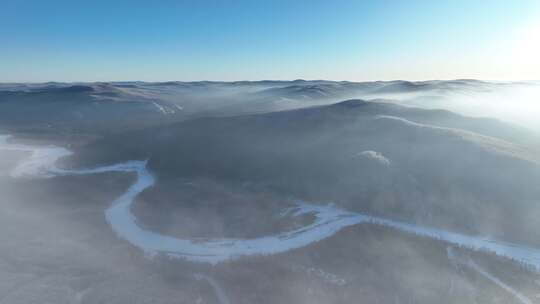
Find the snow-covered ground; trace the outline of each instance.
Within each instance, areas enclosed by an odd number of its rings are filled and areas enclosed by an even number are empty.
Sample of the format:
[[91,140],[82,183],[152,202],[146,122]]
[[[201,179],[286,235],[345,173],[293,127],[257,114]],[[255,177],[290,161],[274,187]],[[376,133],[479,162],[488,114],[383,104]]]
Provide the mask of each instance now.
[[315,267],[311,267],[300,265],[294,265],[290,266],[293,270],[306,273],[309,276],[317,277],[318,278],[329,284],[340,286],[343,286],[347,284],[347,280],[344,278],[332,273],[330,273],[320,268]]
[[50,177],[55,176],[56,167],[55,165],[57,160],[63,157],[71,155],[72,152],[64,148],[52,146],[37,147],[19,144],[7,143],[11,136],[7,135],[0,135],[0,150],[21,151],[30,153],[30,156],[22,162],[19,163],[10,173],[11,176],[15,178],[22,177],[32,177],[36,176],[45,177]]
[[216,297],[220,304],[230,304],[230,302],[224,290],[218,282],[213,278],[204,274],[198,273],[194,275],[195,277],[198,281],[202,280],[207,281],[210,286],[211,286],[215,293]]
[[27,177],[37,177],[48,178],[56,176],[96,174],[108,172],[121,172],[136,173],[137,180],[119,197],[111,205],[105,212],[106,219],[117,235],[150,255],[162,254],[195,262],[217,263],[246,256],[277,254],[300,248],[332,236],[345,227],[362,223],[379,225],[419,236],[438,240],[457,246],[477,251],[492,253],[526,265],[540,272],[540,249],[507,243],[476,236],[470,236],[432,228],[409,224],[397,221],[347,211],[332,205],[317,205],[301,202],[286,210],[281,214],[294,217],[309,214],[314,216],[314,220],[309,224],[294,230],[251,239],[228,238],[200,239],[176,238],[140,228],[135,217],[130,211],[138,194],[155,184],[155,178],[146,167],[146,161],[134,161],[88,169],[68,170],[57,168],[55,163],[59,159],[72,153],[67,149],[51,146],[40,147],[10,143],[7,136],[0,136],[0,150],[26,151],[31,155],[12,169],[11,176],[16,178]]
[[462,257],[457,255],[452,247],[447,247],[447,255],[450,260],[456,267],[463,266],[467,267],[475,271],[481,275],[485,278],[501,288],[514,296],[520,303],[525,304],[532,304],[532,301],[530,299],[502,281],[497,277],[493,275],[484,269],[475,262],[469,257]]
[[420,123],[406,119],[402,117],[387,115],[378,115],[374,118],[377,120],[386,120],[401,124],[404,126],[412,127],[420,129],[427,129],[455,136],[480,146],[489,151],[499,154],[522,158],[532,162],[538,163],[540,162],[535,154],[532,153],[526,148],[507,141],[489,136],[483,135],[469,131],[459,129],[443,127]]

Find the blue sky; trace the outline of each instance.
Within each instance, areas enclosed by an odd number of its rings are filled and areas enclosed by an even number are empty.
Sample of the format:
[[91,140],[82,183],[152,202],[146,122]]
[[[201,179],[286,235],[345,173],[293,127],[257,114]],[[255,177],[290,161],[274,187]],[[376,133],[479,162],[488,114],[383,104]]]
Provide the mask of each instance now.
[[0,82],[9,82],[146,80],[151,81],[180,80],[213,80],[306,79],[361,80],[474,78],[507,80],[540,79],[540,63],[535,52],[540,46],[540,4],[539,0],[485,1],[477,0],[419,1],[329,1],[308,0],[272,1],[136,1],[88,1],[0,0]]

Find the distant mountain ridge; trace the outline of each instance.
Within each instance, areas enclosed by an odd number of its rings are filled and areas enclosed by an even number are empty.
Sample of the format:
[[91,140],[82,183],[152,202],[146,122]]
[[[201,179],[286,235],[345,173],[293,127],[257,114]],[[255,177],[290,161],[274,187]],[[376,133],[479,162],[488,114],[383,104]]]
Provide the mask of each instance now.
[[452,98],[470,95],[474,102],[474,94],[499,90],[509,87],[528,87],[535,83],[491,82],[477,80],[421,81],[416,82],[399,80],[393,81],[354,82],[345,81],[305,80],[299,79],[291,81],[277,81],[273,80],[224,82],[216,81],[183,82],[175,81],[151,83],[136,81],[81,83],[61,83],[53,82],[38,84],[0,84],[0,128],[25,132],[38,130],[55,134],[81,132],[101,136],[105,133],[117,132],[182,121],[198,117],[213,116],[231,116],[243,114],[264,113],[331,104],[348,99],[380,100],[418,107],[452,109],[453,102]]

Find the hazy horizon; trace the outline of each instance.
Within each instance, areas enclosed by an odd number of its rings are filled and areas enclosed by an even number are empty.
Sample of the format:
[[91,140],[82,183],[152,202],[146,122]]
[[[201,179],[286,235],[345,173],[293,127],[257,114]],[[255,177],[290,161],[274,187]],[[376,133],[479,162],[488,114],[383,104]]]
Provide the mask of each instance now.
[[218,83],[261,82],[293,82],[297,81],[314,82],[320,81],[327,82],[334,82],[338,83],[343,82],[357,83],[382,82],[397,82],[401,81],[406,82],[421,82],[454,81],[463,81],[463,80],[500,83],[540,82],[540,79],[526,79],[506,80],[490,79],[468,78],[428,79],[371,79],[367,80],[327,79],[310,79],[300,78],[292,79],[284,78],[282,79],[243,79],[231,80],[209,79],[181,80],[174,79],[154,81],[138,80],[98,80],[84,81],[72,80],[68,81],[56,80],[38,81],[34,82],[30,81],[0,81],[3,84],[36,84],[57,83],[66,84],[117,83],[127,83],[131,82],[148,83],[166,83],[170,82],[189,83],[205,82]]

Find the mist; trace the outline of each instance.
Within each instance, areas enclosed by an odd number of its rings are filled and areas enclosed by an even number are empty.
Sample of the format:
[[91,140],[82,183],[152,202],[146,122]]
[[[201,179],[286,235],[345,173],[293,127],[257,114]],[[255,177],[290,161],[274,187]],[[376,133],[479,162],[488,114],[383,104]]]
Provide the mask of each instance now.
[[15,303],[349,303],[361,300],[372,303],[494,303],[536,303],[540,268],[539,216],[540,176],[535,98],[539,92],[537,83],[506,83],[469,80],[415,82],[401,81],[365,83],[297,80],[252,82],[20,84],[2,85],[0,92],[0,191],[2,195],[0,221],[0,302]]
[[538,119],[540,112],[540,83],[531,81],[529,82],[479,82],[467,88],[452,88],[445,87],[438,89],[420,90],[420,92],[372,94],[362,95],[366,97],[391,99],[405,105],[434,109],[445,109],[468,116],[495,118],[519,126],[540,132],[540,124]]

